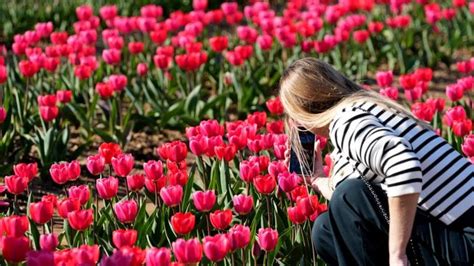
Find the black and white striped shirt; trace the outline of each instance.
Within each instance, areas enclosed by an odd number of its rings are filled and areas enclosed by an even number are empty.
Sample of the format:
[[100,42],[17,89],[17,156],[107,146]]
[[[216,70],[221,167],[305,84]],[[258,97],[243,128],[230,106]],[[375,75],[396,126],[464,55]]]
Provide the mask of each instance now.
[[330,139],[334,146],[334,150],[331,154],[334,164],[331,173],[331,177],[335,186],[342,181],[348,178],[359,178],[363,175],[370,181],[381,186],[386,191],[387,196],[391,197],[414,193],[420,193],[418,206],[446,224],[451,223],[474,205],[474,166],[441,137],[431,130],[425,129],[412,119],[371,102],[365,101],[356,103],[339,111],[329,125]]

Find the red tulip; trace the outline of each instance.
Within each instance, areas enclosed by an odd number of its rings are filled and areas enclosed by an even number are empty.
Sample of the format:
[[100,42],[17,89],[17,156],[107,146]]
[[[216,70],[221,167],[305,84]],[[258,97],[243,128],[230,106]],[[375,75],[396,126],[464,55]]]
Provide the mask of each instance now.
[[56,92],[56,96],[58,100],[58,101],[64,104],[69,103],[72,99],[72,91],[68,90],[59,90]]
[[281,102],[279,97],[275,97],[277,98],[274,98],[267,100],[266,105],[271,114],[278,115],[284,114],[283,113],[284,111],[283,106]]
[[28,185],[28,178],[26,178],[14,175],[10,175],[12,176],[6,176],[4,179],[5,184],[9,193],[17,195],[22,193],[27,189]]
[[99,196],[100,197],[105,200],[109,200],[116,196],[118,192],[118,186],[119,184],[118,179],[112,176],[107,177],[109,178],[101,178],[96,180],[96,186],[97,192]]
[[265,35],[262,35],[258,36],[256,41],[261,50],[262,50],[266,51],[271,49],[272,47],[273,39],[271,35],[263,34]]
[[121,51],[118,49],[104,49],[102,53],[102,57],[107,64],[112,65],[116,65],[120,63],[121,61]]
[[93,15],[93,10],[91,6],[87,5],[83,5],[78,7],[77,7],[75,11],[76,13],[77,18],[80,20],[89,20]]
[[88,65],[82,64],[80,65],[76,65],[74,68],[74,75],[80,79],[80,80],[84,80],[89,78],[92,74],[93,69]]
[[202,120],[200,123],[198,128],[200,133],[205,136],[210,137],[216,136],[220,136],[224,135],[224,127],[216,120]]
[[51,220],[54,212],[54,207],[52,202],[46,202],[48,201],[42,201],[34,203],[30,203],[29,209],[31,218],[35,223],[40,224],[44,224]]
[[232,200],[234,208],[234,209],[237,213],[241,215],[245,215],[251,212],[253,208],[253,198],[254,197],[241,194],[233,197]]
[[193,193],[192,197],[194,205],[197,210],[201,212],[206,212],[210,211],[213,207],[216,201],[216,196],[214,190],[210,190],[208,191],[197,191]]
[[[6,236],[13,237],[19,237],[24,236],[25,232],[29,229],[29,222],[27,216],[21,216],[13,215],[11,216],[4,217],[0,219],[0,229],[5,231],[4,232],[5,234],[6,232]],[[2,234],[3,235],[3,231]]]
[[419,103],[415,103],[411,106],[411,110],[414,115],[418,118],[429,122],[432,121],[434,115],[436,110],[433,107],[433,106],[428,103],[423,103],[417,102]]
[[267,132],[274,134],[283,134],[284,132],[284,124],[282,120],[276,120],[278,121],[268,122],[267,122],[266,126]]
[[2,252],[3,258],[7,261],[11,263],[18,263],[24,261],[28,252],[30,251],[30,246],[29,239],[23,236],[19,237],[13,237],[7,236],[2,239],[2,247],[3,245]]
[[195,53],[191,53],[180,55],[175,56],[175,60],[178,66],[182,69],[186,71],[192,71],[196,70],[207,61],[207,53],[205,52],[193,52]]
[[91,209],[87,209],[85,210],[78,210],[70,211],[67,215],[67,219],[69,223],[69,224],[73,229],[78,231],[82,231],[86,229],[92,224],[93,220],[93,210]]
[[170,160],[174,162],[179,162],[184,161],[187,155],[187,147],[185,143],[180,141],[172,141],[174,142],[167,143],[158,148],[158,154],[165,160]]
[[30,163],[28,164],[24,163],[20,163],[13,166],[13,170],[15,174],[15,175],[26,178],[30,181],[37,175],[38,171],[37,163]]
[[131,42],[128,44],[128,48],[131,54],[138,54],[143,52],[144,48],[144,43],[142,42]]
[[54,106],[55,107],[45,106],[39,106],[39,110],[41,118],[46,122],[49,122],[53,120],[58,116],[59,112],[59,111],[58,107]]
[[29,251],[27,254],[26,261],[26,265],[31,266],[32,266],[55,265],[54,258],[54,253],[50,251]]
[[298,186],[301,182],[302,181],[300,176],[296,174],[292,173],[282,173],[278,175],[278,183],[280,188],[285,192],[290,192]]
[[276,179],[280,173],[284,173],[288,172],[288,168],[284,161],[274,161],[268,164],[268,172],[272,177]]
[[163,187],[160,191],[160,195],[165,205],[169,207],[174,207],[180,204],[182,200],[183,194],[183,190],[181,186],[177,185],[173,185],[171,186]]
[[305,222],[306,220],[306,216],[302,213],[301,209],[297,206],[295,207],[288,207],[287,210],[290,221],[295,224],[301,224]]
[[46,194],[48,195],[43,195],[41,201],[47,202],[51,202],[52,203],[54,208],[58,207],[57,206],[58,200],[56,195],[52,194]]
[[384,24],[382,22],[376,21],[378,22],[370,22],[368,25],[369,32],[373,34],[382,32],[383,28],[384,28]]
[[216,155],[219,160],[224,160],[227,162],[233,160],[237,151],[236,147],[234,145],[230,144],[231,145],[224,145],[215,146],[214,149]]
[[185,235],[189,233],[194,229],[195,223],[195,217],[192,213],[188,212],[186,213],[178,212],[171,217],[171,224],[173,228],[173,229],[176,234]]
[[354,40],[358,43],[361,44],[365,43],[370,36],[369,32],[366,30],[358,30],[353,32],[353,36]]
[[463,119],[465,120],[457,120],[453,121],[452,127],[453,133],[457,136],[463,137],[468,134],[472,131],[472,120],[468,119]]
[[268,252],[274,250],[278,242],[278,232],[275,230],[271,228],[260,228],[258,232],[257,241],[260,247],[264,250]]
[[171,253],[169,249],[167,248],[158,248],[152,247],[154,248],[150,248],[147,250],[146,259],[146,266],[170,266],[171,264]]
[[228,45],[228,38],[225,36],[217,36],[209,39],[209,43],[212,50],[216,52],[221,52],[226,49],[227,49]]
[[376,78],[378,86],[382,87],[380,88],[385,88],[391,86],[391,85],[393,81],[393,76],[392,71],[380,71],[376,73]]
[[97,245],[93,245],[91,246],[83,244],[79,248],[75,248],[71,249],[71,255],[78,265],[96,265],[99,259],[100,253],[99,246]]
[[274,178],[272,176],[268,175],[259,175],[253,179],[253,183],[257,191],[258,192],[262,194],[270,194],[274,191],[276,186],[276,182]]
[[65,183],[70,180],[69,179],[67,168],[67,164],[65,163],[56,163],[52,164],[49,171],[51,176],[51,177],[55,183],[60,184],[60,185]]
[[136,71],[139,76],[145,76],[148,72],[148,65],[145,63],[139,63],[137,66],[137,67]]
[[247,247],[250,242],[251,235],[250,232],[250,228],[246,226],[238,224],[229,229],[229,231],[227,235],[229,241],[230,249],[230,250],[234,251],[237,249],[242,249],[246,247]]
[[201,244],[197,238],[194,238],[187,240],[181,238],[176,240],[176,241],[172,243],[172,250],[175,256],[176,260],[180,263],[188,264],[191,263],[199,263],[202,258],[203,249]]
[[127,178],[127,185],[129,190],[135,192],[136,192],[143,188],[145,184],[145,176],[142,174],[136,174],[134,175],[128,175]]
[[19,62],[19,68],[20,72],[24,77],[28,78],[33,76],[40,70],[40,66],[38,64],[28,60],[23,60]]
[[102,143],[99,147],[99,154],[104,158],[106,163],[109,164],[111,163],[113,157],[115,157],[122,153],[121,149],[119,145],[115,143]]
[[143,168],[145,172],[147,178],[153,180],[157,180],[162,177],[163,177],[163,166],[161,161],[157,161],[151,160],[143,164]]
[[256,124],[258,128],[261,128],[266,125],[265,124],[267,119],[267,116],[265,112],[255,112],[251,114],[248,114],[247,119],[246,121],[251,124]]
[[135,219],[138,212],[138,206],[135,200],[123,200],[123,201],[116,203],[114,207],[114,211],[118,220],[123,223],[133,223]]
[[0,107],[0,124],[1,124],[5,121],[7,116],[7,112],[5,108],[4,107]]
[[223,260],[229,251],[230,248],[229,241],[226,234],[218,234],[214,236],[207,236],[203,238],[203,248],[205,256],[211,261],[216,262]]
[[210,219],[211,223],[216,229],[223,230],[227,228],[230,224],[232,220],[233,216],[232,217],[232,212],[229,208],[224,210],[217,210],[211,213],[210,214]]
[[64,219],[68,218],[68,214],[73,211],[77,211],[80,210],[81,206],[79,200],[77,199],[71,199],[68,198],[58,201],[58,207],[57,205],[58,213],[63,219]]
[[118,92],[123,91],[127,84],[127,78],[125,75],[119,74],[121,75],[113,74],[115,75],[110,75],[108,78],[108,82],[106,83],[110,84],[114,91]]
[[83,205],[87,203],[89,201],[90,195],[89,187],[86,185],[82,185],[78,186],[73,186],[69,187],[68,192],[69,198],[73,198],[78,199],[81,205]]
[[[474,87],[474,76],[470,76],[462,78],[461,78],[457,80],[457,84],[461,86],[464,90],[466,92],[472,90]],[[473,61],[474,63],[474,60]]]
[[54,233],[50,233],[52,234],[46,234],[40,235],[40,244],[41,250],[46,251],[55,251],[59,243],[57,235]]
[[136,243],[137,239],[138,232],[136,230],[132,229],[119,229],[112,232],[112,239],[113,243],[116,248],[120,249],[123,247],[132,247]]
[[111,84],[108,83],[98,82],[95,87],[96,91],[102,99],[107,99],[114,95],[114,90]]
[[454,121],[462,121],[466,119],[467,117],[467,115],[465,109],[461,106],[455,106],[446,111],[445,115],[443,117],[443,123],[451,127],[452,126]]
[[460,100],[464,95],[464,88],[458,84],[451,84],[446,87],[446,94],[449,99],[454,102]]
[[117,175],[121,177],[125,177],[130,173],[134,166],[134,159],[132,155],[130,154],[120,154],[113,158],[111,162],[114,170]]
[[414,88],[410,90],[406,90],[404,91],[406,99],[409,101],[414,102],[420,99],[423,93],[422,89],[423,88],[419,86],[415,86]]
[[399,95],[398,88],[394,87],[386,87],[388,88],[384,88],[380,89],[380,94],[393,100],[397,100]]
[[245,160],[240,163],[240,176],[242,180],[248,183],[252,182],[255,177],[260,173],[260,167],[258,163],[259,162],[255,162],[245,161]]

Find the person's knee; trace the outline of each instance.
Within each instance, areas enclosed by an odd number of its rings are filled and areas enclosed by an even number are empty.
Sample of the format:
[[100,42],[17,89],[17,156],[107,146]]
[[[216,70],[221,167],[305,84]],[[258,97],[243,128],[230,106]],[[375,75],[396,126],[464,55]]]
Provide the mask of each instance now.
[[326,246],[328,241],[331,236],[328,228],[329,224],[329,217],[327,212],[326,212],[322,214],[318,216],[318,217],[315,221],[312,228],[312,238],[313,246],[316,251],[318,254],[323,252],[323,250]]
[[333,193],[333,194],[329,203],[329,207],[335,210],[339,210],[350,202],[354,202],[364,194],[364,192],[367,188],[363,181],[359,179],[349,179],[345,180],[338,185]]

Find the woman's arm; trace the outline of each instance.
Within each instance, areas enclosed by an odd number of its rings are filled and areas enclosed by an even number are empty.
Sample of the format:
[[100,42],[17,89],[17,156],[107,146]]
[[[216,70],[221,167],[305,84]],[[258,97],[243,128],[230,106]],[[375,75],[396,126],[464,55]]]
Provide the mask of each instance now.
[[390,264],[391,266],[398,265],[408,265],[407,261],[406,252],[407,245],[411,235],[413,225],[418,201],[419,193],[414,193],[405,195],[393,197],[389,197],[388,203],[389,207],[390,222],[389,229],[389,252]]

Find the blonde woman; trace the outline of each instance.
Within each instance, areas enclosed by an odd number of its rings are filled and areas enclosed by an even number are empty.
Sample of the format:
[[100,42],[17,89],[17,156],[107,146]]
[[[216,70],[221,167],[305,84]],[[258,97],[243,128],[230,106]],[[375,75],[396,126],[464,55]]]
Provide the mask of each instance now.
[[[416,118],[402,106],[373,92],[362,88],[324,62],[311,58],[305,58],[296,61],[288,67],[281,78],[279,94],[289,120],[299,125],[290,127],[292,131],[300,130],[301,126],[318,135],[329,137],[333,147],[332,154],[333,168],[329,177],[324,177],[319,166],[307,182],[329,200],[329,211],[319,216],[313,226],[313,244],[316,251],[323,260],[330,265],[407,265],[408,263],[422,265],[473,265],[474,183],[474,166],[433,131],[430,125]],[[292,140],[292,147],[302,159],[300,143],[297,138]],[[315,165],[321,166],[321,156],[318,148]],[[291,132],[289,136],[298,136],[297,132]]]

